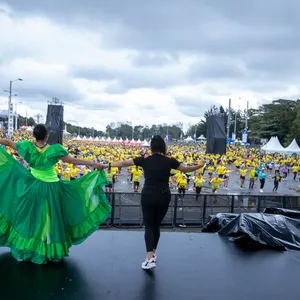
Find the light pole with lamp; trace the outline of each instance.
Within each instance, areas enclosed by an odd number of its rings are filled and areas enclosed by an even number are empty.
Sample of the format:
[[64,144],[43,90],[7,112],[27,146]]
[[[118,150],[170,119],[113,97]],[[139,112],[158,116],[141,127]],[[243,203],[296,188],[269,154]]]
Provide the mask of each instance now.
[[18,79],[12,80],[10,81],[9,94],[8,111],[8,138],[11,139],[13,134],[13,112],[12,95],[12,83],[18,81],[23,81],[23,79],[19,78]]

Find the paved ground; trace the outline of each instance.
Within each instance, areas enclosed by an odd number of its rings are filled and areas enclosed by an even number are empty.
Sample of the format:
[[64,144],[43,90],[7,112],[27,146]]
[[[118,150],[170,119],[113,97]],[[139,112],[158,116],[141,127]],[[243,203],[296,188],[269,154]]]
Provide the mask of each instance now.
[[[223,188],[222,187],[219,191],[220,194],[260,194],[259,189],[259,183],[256,184],[254,190],[249,191],[248,187],[249,185],[249,178],[246,177],[245,187],[242,190],[240,187],[240,181],[239,174],[235,172],[230,173],[229,187],[228,191]],[[278,195],[289,195],[300,196],[300,192],[299,181],[293,181],[293,174],[289,174],[287,180],[284,180],[279,184]],[[133,190],[132,185],[129,180],[129,176],[127,170],[122,170],[122,175],[118,177],[117,183],[115,189],[116,192],[132,192]],[[275,195],[272,191],[273,187],[273,179],[269,178],[266,182],[264,190],[264,194],[271,195]],[[208,183],[204,183],[203,189],[203,193],[211,193],[211,188]],[[190,181],[189,192],[193,194],[193,181]],[[142,187],[144,182],[143,176],[142,178],[140,191]],[[176,194],[176,189],[172,191]],[[207,177],[207,174],[203,175]]]

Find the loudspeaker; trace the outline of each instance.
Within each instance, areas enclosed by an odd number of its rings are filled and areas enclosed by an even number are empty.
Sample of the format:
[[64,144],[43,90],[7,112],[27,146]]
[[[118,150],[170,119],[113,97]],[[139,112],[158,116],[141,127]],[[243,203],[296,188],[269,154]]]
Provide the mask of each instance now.
[[226,145],[227,141],[225,127],[225,121],[223,116],[212,116],[207,118],[207,136],[206,153],[211,154],[218,154],[222,155],[226,153]]
[[62,105],[53,105],[49,104],[48,106],[47,113],[46,125],[49,133],[49,137],[48,142],[50,144],[58,144],[56,143],[62,144],[63,140],[63,121],[64,109]]

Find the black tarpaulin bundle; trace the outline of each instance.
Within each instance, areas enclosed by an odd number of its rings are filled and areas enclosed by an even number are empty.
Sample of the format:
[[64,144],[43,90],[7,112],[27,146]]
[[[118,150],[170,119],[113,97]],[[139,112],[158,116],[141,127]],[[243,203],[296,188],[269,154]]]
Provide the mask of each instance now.
[[[218,232],[220,235],[230,237],[230,239],[245,248],[270,248],[278,250],[286,250],[290,249],[295,250],[300,250],[300,221],[298,212],[278,209],[276,213],[283,213],[281,214],[247,213],[238,214],[235,218],[233,214],[219,214],[215,216],[206,227],[205,232],[216,232],[215,230],[217,226],[221,227]],[[290,217],[282,214],[297,215],[298,218]]]
[[213,217],[204,227],[202,230],[202,232],[217,232],[224,227],[234,219],[238,216],[238,214],[228,213],[219,213]]

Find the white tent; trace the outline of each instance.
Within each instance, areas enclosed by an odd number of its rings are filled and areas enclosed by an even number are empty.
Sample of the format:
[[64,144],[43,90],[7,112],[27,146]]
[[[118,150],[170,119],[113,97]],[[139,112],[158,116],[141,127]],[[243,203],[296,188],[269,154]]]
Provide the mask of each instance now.
[[263,150],[267,152],[276,153],[285,153],[286,151],[284,147],[281,144],[278,139],[278,137],[272,137],[267,144],[262,147],[262,151]]
[[99,137],[97,136],[95,139],[96,142],[100,141]]
[[207,139],[202,135],[201,136],[197,138],[197,140],[204,141]]
[[76,140],[77,139],[79,142],[81,140],[80,136],[77,136]]
[[145,140],[144,140],[141,145],[144,147],[148,147],[151,145]]
[[194,141],[192,137],[188,136],[190,137],[188,137],[183,141],[187,142],[191,142]]
[[297,143],[295,139],[294,139],[290,145],[286,148],[285,149],[286,152],[289,153],[300,153],[300,148]]
[[88,140],[89,141],[93,141],[94,139],[90,136]]

